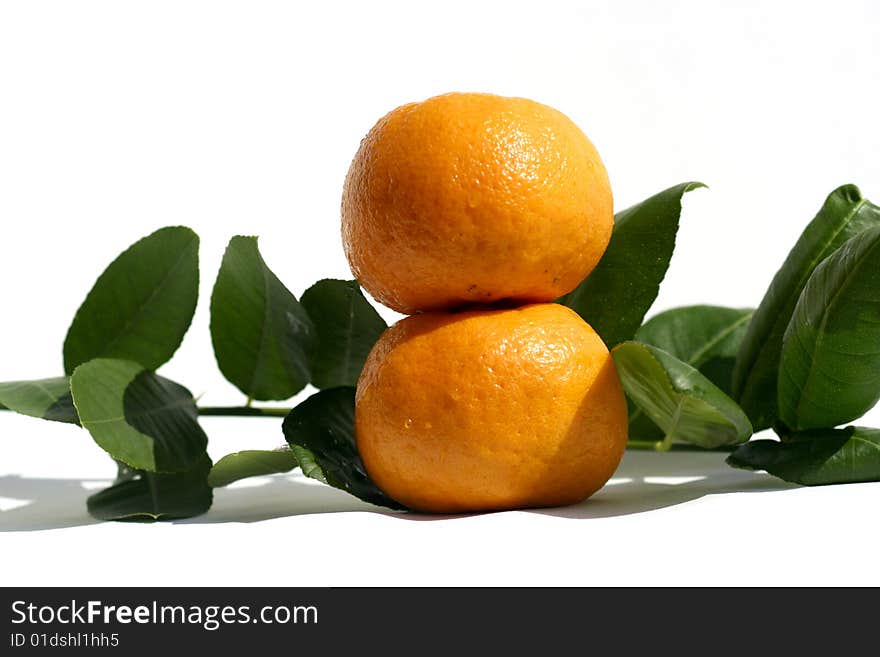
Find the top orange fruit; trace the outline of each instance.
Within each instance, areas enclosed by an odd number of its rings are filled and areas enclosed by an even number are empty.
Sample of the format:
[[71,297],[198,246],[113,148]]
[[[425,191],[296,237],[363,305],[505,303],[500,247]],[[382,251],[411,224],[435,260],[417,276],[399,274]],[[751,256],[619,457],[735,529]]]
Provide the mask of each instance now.
[[342,235],[346,253],[356,279],[379,301],[400,313],[448,309],[470,304],[509,300],[520,303],[550,301],[572,290],[591,272],[605,251],[613,226],[612,196],[606,170],[593,144],[570,119],[555,109],[527,99],[472,93],[452,93],[399,107],[382,118],[363,139],[345,180],[342,203]]

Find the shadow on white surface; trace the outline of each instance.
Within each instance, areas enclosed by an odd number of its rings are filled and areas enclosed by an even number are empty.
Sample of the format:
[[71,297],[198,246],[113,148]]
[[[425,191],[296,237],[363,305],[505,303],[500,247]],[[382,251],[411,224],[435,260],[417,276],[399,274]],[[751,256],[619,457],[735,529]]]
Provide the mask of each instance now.
[[193,524],[237,522],[255,522],[291,516],[320,513],[332,513],[361,511],[374,512],[392,512],[360,500],[342,491],[309,479],[297,472],[293,474],[260,478],[256,480],[245,480],[230,487],[215,490],[214,504],[209,512],[202,516],[179,521]]
[[4,502],[0,516],[0,532],[54,529],[94,524],[99,522],[87,514],[86,507],[86,499],[95,491],[97,486],[105,486],[109,482],[103,481],[72,479],[26,478],[15,475],[0,476],[0,497]]
[[647,512],[693,501],[709,495],[758,492],[783,491],[799,487],[763,473],[756,473],[732,468],[724,462],[726,454],[715,452],[675,452],[666,454],[644,451],[628,451],[621,465],[608,485],[585,502],[567,507],[536,509],[531,512],[573,519],[605,518]]
[[[724,462],[724,454],[691,452],[658,453],[630,451],[610,483],[597,494],[583,503],[567,507],[532,510],[528,512],[573,519],[605,518],[647,512],[693,501],[708,495],[786,490],[797,487],[767,475],[731,469]],[[186,524],[247,523],[308,514],[348,512],[372,512],[413,521],[440,520],[456,516],[434,516],[393,512],[361,501],[347,494],[294,473],[243,481],[226,488],[216,490],[214,504],[208,513],[200,517],[178,521]],[[86,525],[97,523],[86,513],[86,500],[89,495],[110,482],[92,480],[24,478],[12,475],[0,477],[0,501],[4,501],[0,513],[0,532],[53,529]]]

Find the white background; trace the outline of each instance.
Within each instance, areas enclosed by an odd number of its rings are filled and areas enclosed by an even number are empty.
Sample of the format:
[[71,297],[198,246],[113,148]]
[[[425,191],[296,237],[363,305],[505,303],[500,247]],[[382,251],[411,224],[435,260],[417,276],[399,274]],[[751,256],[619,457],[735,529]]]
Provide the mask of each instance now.
[[[455,89],[531,97],[565,111],[594,140],[609,170],[619,209],[680,181],[701,180],[711,187],[687,196],[675,258],[654,310],[698,302],[754,306],[798,234],[833,187],[854,181],[868,198],[880,199],[880,39],[880,5],[874,2],[474,2],[38,2],[0,3],[0,288],[3,294],[0,381],[60,375],[61,345],[69,320],[101,269],[127,244],[163,225],[187,224],[202,235],[202,301],[186,342],[163,373],[186,384],[208,404],[237,404],[241,397],[220,375],[211,355],[206,302],[225,242],[233,233],[258,234],[266,261],[297,295],[320,277],[349,277],[339,238],[340,186],[359,140],[378,117],[397,105]],[[82,430],[3,414],[0,431],[0,530],[22,530],[0,536],[1,584],[549,584],[880,583],[880,575],[847,556],[878,537],[875,520],[880,484],[799,489],[725,467],[717,455],[629,455],[613,484],[584,505],[551,512],[520,512],[446,519],[398,518],[295,476],[250,481],[218,492],[215,508],[199,521],[166,525],[94,524],[84,513],[84,496],[114,472],[105,455]],[[282,442],[277,421],[208,419],[212,456],[250,447],[274,447]],[[877,408],[862,423],[880,425]]]

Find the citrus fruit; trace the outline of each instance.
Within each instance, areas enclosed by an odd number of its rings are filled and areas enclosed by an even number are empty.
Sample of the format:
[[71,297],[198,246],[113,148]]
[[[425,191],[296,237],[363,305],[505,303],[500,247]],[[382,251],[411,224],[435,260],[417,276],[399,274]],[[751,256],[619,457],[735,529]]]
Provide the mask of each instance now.
[[371,351],[359,380],[356,395],[355,423],[357,447],[370,477],[388,495],[411,509],[428,512],[463,512],[564,505],[582,501],[606,483],[620,462],[627,439],[627,410],[624,396],[611,356],[598,334],[573,311],[558,304],[535,304],[512,309],[472,310],[456,313],[424,313],[405,318],[386,331]]
[[521,303],[551,301],[575,288],[597,264],[608,244],[613,226],[612,196],[606,170],[593,144],[569,118],[551,107],[526,99],[474,93],[451,93],[397,108],[379,120],[362,141],[348,172],[342,198],[342,234],[346,255],[357,279],[378,301],[400,312],[433,311],[509,299]]

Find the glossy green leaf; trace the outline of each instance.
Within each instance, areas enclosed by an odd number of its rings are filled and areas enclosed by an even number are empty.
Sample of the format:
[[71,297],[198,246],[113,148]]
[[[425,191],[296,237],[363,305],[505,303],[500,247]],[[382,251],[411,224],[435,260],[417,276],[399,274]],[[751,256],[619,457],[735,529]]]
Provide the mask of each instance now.
[[616,214],[614,230],[608,247],[601,261],[593,271],[575,290],[560,298],[559,302],[574,309],[595,329],[609,347],[632,338],[658,294],[660,284],[665,276],[673,253],[681,209],[681,199],[686,192],[705,186],[697,181],[674,186],[636,205]]
[[140,472],[89,497],[87,501],[87,509],[92,516],[101,520],[134,521],[148,522],[193,517],[206,512],[211,506],[213,498],[213,489],[208,485],[207,478],[211,468],[211,460],[204,454],[191,469],[182,473],[164,474]]
[[292,445],[291,449],[304,475],[310,478],[315,479],[325,484],[330,485],[321,468],[317,462],[313,453],[306,448],[299,445]]
[[146,370],[135,362],[112,359],[96,359],[78,367],[71,378],[72,396],[83,426],[89,431],[96,442],[115,459],[135,469],[153,472],[181,472],[192,468],[205,453],[208,439],[197,422],[197,410],[191,394],[186,388]]
[[756,430],[766,429],[778,420],[777,385],[783,338],[790,319],[803,289],[815,268],[826,258],[848,240],[866,229],[880,225],[880,209],[862,197],[858,188],[853,185],[844,185],[830,194],[819,212],[806,228],[780,268],[755,313],[741,347],[734,370],[732,392],[749,416]]
[[43,419],[75,424],[79,424],[79,420],[72,401],[68,377],[53,378],[37,380],[0,383],[0,404],[4,408],[26,415]]
[[[704,305],[672,308],[649,319],[636,333],[635,340],[659,348],[697,369],[724,392],[729,394],[735,358],[751,317],[753,310]],[[661,440],[664,432],[656,425],[638,408],[630,409],[629,438],[636,440]]]
[[638,443],[653,442],[658,443],[662,442],[665,436],[664,431],[651,420],[633,401],[629,396],[627,396],[628,416],[628,439]]
[[666,437],[660,448],[669,446],[674,441],[684,441],[706,448],[713,448],[745,441],[753,434],[748,419],[735,403],[696,369],[656,347],[632,341],[620,344],[611,351],[625,392],[649,418],[662,429]]
[[290,449],[285,447],[284,449],[270,450],[249,450],[233,453],[222,457],[213,467],[208,478],[209,485],[213,487],[222,487],[245,478],[288,472],[295,468],[298,464],[296,458]]
[[786,481],[806,485],[817,485],[874,481],[880,481],[880,430],[858,427],[848,427],[844,429],[822,429],[795,434],[789,440],[782,442],[771,440],[753,440],[739,447],[728,457],[727,462],[734,467],[752,470],[763,470]]
[[671,309],[654,316],[637,331],[635,340],[659,348],[697,369],[722,390],[729,393],[734,362],[754,309],[739,309],[706,305],[696,305]]
[[312,385],[320,389],[344,386],[355,386],[367,356],[378,338],[387,327],[386,323],[363,295],[357,282],[329,279],[325,279],[316,283],[302,295],[301,302],[315,326],[317,339],[311,360]]
[[379,490],[369,477],[357,451],[354,432],[354,408],[355,390],[349,386],[324,390],[313,395],[293,409],[283,422],[283,432],[305,475],[345,491],[365,501],[394,509],[405,508]]
[[199,286],[198,257],[199,237],[186,227],[167,227],[159,230],[135,243],[113,261],[101,275],[77,312],[67,334],[64,345],[64,365],[66,374],[70,375],[77,366],[95,358],[117,358],[136,362],[148,369],[155,370],[170,359],[179,346],[191,322],[196,306]]
[[880,226],[862,232],[842,246],[815,269],[800,297],[784,337],[778,385],[779,417],[785,425],[794,430],[814,429],[837,426],[858,418],[875,405],[880,397]]
[[215,355],[220,369],[224,376],[248,397],[259,400],[280,400],[289,398],[301,390],[310,381],[309,362],[314,345],[314,327],[304,308],[266,265],[258,249],[256,237],[236,236],[229,241],[212,294],[210,328]]

